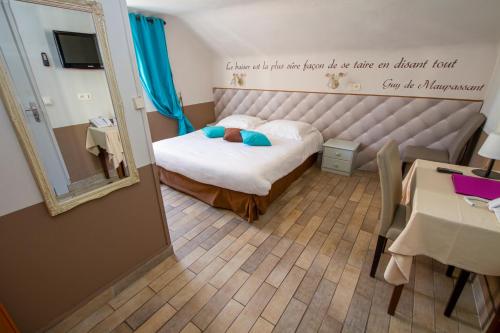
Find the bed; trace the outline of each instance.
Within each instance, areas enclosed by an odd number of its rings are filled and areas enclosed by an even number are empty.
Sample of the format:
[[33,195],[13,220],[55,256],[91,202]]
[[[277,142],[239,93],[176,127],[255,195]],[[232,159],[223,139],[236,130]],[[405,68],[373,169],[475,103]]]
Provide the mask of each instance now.
[[242,143],[228,142],[221,138],[211,139],[207,138],[201,130],[173,138],[163,140],[153,143],[156,162],[159,167],[160,182],[187,194],[215,207],[229,209],[251,222],[266,212],[268,206],[274,200],[295,180],[305,171],[315,163],[317,152],[321,149],[323,141],[321,133],[314,128],[299,139],[291,139],[286,137],[271,134],[267,135],[273,146],[261,147],[248,146]]

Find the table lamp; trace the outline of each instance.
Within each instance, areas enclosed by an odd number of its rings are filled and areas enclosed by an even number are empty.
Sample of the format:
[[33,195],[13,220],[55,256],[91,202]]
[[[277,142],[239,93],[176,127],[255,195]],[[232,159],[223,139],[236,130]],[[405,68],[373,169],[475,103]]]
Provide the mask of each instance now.
[[498,179],[500,180],[500,174],[496,172],[492,171],[495,161],[496,160],[500,159],[500,133],[496,132],[492,132],[487,138],[481,147],[478,153],[481,156],[490,159],[488,166],[486,170],[480,169],[475,169],[471,171],[478,176],[487,178]]

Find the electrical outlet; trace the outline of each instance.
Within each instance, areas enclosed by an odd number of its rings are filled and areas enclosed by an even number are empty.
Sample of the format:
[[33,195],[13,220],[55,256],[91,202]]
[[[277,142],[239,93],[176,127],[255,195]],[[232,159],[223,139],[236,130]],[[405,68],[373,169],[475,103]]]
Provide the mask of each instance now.
[[361,88],[361,84],[359,83],[351,83],[350,86],[350,90],[352,90],[359,91]]
[[361,84],[359,83],[351,83],[350,85],[350,89],[352,90],[356,90],[356,91],[361,89]]
[[78,97],[79,100],[86,101],[91,100],[92,96],[91,93],[78,93],[77,97]]

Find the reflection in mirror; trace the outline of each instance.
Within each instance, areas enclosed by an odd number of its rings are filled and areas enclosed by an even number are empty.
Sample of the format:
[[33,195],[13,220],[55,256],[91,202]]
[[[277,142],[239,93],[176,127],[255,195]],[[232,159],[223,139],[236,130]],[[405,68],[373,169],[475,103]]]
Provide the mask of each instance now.
[[24,119],[27,124],[32,139],[36,146],[36,152],[58,200],[62,201],[99,188],[129,176],[128,166],[115,113],[92,14],[88,12],[67,9],[20,1],[3,1],[2,7],[0,47],[2,51],[3,61],[11,79],[18,103],[24,112]]

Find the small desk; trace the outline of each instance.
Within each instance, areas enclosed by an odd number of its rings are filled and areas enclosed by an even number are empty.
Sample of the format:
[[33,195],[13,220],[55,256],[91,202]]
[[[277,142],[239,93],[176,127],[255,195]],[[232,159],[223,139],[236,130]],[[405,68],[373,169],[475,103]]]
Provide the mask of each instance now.
[[89,126],[87,130],[86,143],[86,150],[99,157],[101,162],[105,176],[109,178],[108,164],[107,163],[109,160],[112,164],[113,168],[117,170],[119,178],[123,178],[125,176],[124,157],[124,153],[119,134],[118,126],[101,127],[100,128]]
[[[408,282],[414,255],[424,255],[432,258],[444,264],[455,266],[466,272],[473,272],[486,275],[500,276],[500,261],[498,257],[500,250],[500,224],[493,212],[483,205],[472,207],[463,200],[463,196],[455,193],[450,174],[439,173],[435,171],[438,166],[445,167],[461,171],[466,175],[472,175],[473,168],[421,160],[416,160],[403,182],[403,201],[411,210],[411,215],[405,228],[389,248],[391,258],[384,274],[384,278],[390,283],[397,286],[393,295],[393,311],[399,297],[396,293],[402,291],[402,286]],[[457,285],[461,282],[465,283],[467,279],[462,276]]]

